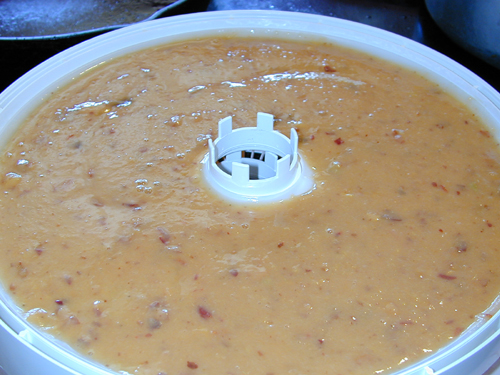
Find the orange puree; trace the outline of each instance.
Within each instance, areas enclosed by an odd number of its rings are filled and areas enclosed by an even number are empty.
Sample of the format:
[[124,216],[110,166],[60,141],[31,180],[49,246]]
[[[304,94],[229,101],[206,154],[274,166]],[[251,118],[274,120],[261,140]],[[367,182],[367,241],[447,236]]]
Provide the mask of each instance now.
[[[500,159],[497,142],[471,111],[430,81],[400,67],[337,46],[266,40],[219,39],[194,41],[142,51],[99,65],[51,96],[29,118],[4,150],[1,162],[0,239],[0,273],[3,284],[24,311],[28,321],[113,370],[131,374],[162,375],[374,374],[401,368],[446,345],[470,325],[499,295]],[[275,129],[288,136],[292,126],[298,130],[300,153],[314,172],[315,189],[311,193],[282,202],[259,206],[229,203],[215,195],[204,185],[200,162],[207,151],[207,138],[216,138],[218,120],[232,115],[235,126],[255,126],[257,111],[275,115]]]

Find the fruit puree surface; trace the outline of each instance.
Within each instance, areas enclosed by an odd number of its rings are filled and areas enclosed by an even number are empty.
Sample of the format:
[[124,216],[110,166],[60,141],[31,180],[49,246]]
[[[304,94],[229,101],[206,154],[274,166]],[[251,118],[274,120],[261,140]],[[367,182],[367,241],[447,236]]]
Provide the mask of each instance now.
[[[139,51],[96,66],[51,95],[32,113],[4,150],[1,158],[0,239],[0,275],[3,284],[30,323],[92,359],[122,374],[166,375],[270,375],[293,374],[363,375],[393,372],[430,354],[454,340],[486,310],[499,294],[500,154],[491,130],[468,108],[426,78],[387,62],[330,44],[224,37],[196,40]],[[313,172],[314,190],[284,201],[259,205],[230,202],[212,192],[203,180],[201,160],[208,151],[208,139],[217,137],[217,121],[232,115],[234,127],[255,126],[257,111],[275,115],[275,129],[288,136],[292,127],[299,133],[299,153]]]

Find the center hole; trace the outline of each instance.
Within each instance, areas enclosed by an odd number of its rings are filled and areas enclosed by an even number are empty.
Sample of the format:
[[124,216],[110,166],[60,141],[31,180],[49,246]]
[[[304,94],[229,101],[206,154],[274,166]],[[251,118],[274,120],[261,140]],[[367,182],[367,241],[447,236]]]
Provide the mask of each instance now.
[[[276,176],[276,165],[274,164],[266,163],[266,151],[260,150],[242,150],[236,154],[232,154],[230,157],[224,156],[218,159],[217,162],[218,167],[226,173],[232,176],[232,162],[238,162],[249,166],[249,180],[257,180],[270,178]],[[282,156],[276,155],[278,161]]]

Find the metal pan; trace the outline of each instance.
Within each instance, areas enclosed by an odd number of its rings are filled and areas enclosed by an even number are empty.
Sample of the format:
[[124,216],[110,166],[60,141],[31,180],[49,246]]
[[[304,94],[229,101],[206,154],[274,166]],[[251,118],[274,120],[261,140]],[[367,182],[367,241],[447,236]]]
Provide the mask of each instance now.
[[2,0],[0,4],[0,40],[39,40],[75,37],[105,32],[135,23],[167,16],[205,10],[208,4],[205,0],[71,0]]
[[[132,23],[136,23],[163,17],[178,15],[188,13],[206,11],[210,0],[178,0],[165,6],[161,6],[162,0],[0,0],[0,64],[2,71],[0,78],[0,92],[6,88],[12,81],[45,60],[62,51],[85,40],[112,30],[117,29]],[[36,32],[26,33],[29,28],[35,30],[34,20],[42,18],[56,24],[64,18],[65,25],[54,24]],[[18,14],[12,14],[15,9]],[[92,25],[88,20],[94,21]],[[135,8],[130,4],[135,3]],[[71,25],[70,19],[74,21]]]

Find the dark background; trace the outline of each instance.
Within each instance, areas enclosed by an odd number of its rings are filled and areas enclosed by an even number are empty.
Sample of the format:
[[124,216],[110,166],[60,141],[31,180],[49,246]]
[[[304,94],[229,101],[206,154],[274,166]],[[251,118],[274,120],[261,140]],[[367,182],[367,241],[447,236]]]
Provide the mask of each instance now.
[[[384,29],[409,38],[428,46],[450,57],[475,73],[492,85],[496,90],[500,90],[500,70],[493,67],[472,55],[451,41],[439,28],[433,21],[426,8],[424,0],[193,0],[185,2],[182,7],[178,7],[173,14],[197,11],[211,11],[241,9],[256,9],[294,11],[325,15],[354,21]],[[2,70],[0,76],[0,91],[4,89],[23,74],[41,62],[67,48],[102,32],[98,32],[83,35],[39,40],[26,40],[3,38],[0,34],[0,66]]]

